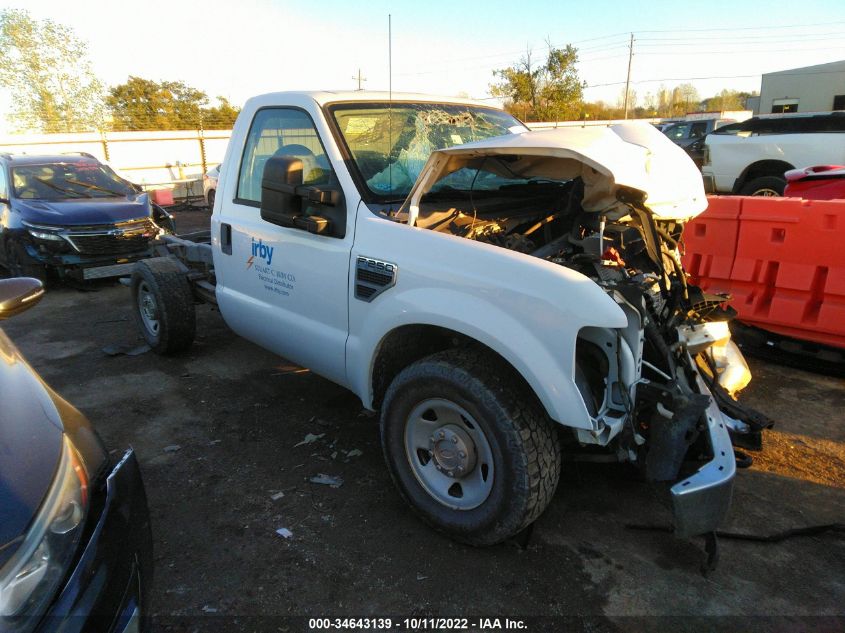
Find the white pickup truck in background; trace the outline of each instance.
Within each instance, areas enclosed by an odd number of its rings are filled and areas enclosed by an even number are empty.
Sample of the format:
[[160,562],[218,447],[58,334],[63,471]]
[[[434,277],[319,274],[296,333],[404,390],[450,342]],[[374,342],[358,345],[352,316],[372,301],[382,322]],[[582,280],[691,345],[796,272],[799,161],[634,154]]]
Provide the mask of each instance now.
[[146,340],[158,353],[179,353],[193,342],[195,302],[216,302],[227,324],[238,334],[353,391],[368,409],[380,410],[381,437],[387,464],[399,492],[427,523],[461,541],[486,546],[518,533],[542,514],[557,487],[564,445],[587,448],[636,465],[647,480],[663,484],[674,513],[677,536],[712,533],[729,509],[735,464],[730,438],[759,439],[760,418],[740,407],[732,397],[751,377],[730,335],[721,297],[709,297],[687,283],[677,250],[684,222],[707,207],[700,176],[685,152],[648,124],[532,131],[503,111],[472,101],[407,94],[292,92],[250,98],[238,117],[220,175],[209,237],[162,238],[158,257],[138,264],[131,285],[137,322]]
[[793,169],[819,165],[845,165],[845,112],[822,113],[759,115],[742,122],[718,128],[706,137],[702,168],[705,190],[709,193],[767,196],[781,196],[786,185],[785,172]]

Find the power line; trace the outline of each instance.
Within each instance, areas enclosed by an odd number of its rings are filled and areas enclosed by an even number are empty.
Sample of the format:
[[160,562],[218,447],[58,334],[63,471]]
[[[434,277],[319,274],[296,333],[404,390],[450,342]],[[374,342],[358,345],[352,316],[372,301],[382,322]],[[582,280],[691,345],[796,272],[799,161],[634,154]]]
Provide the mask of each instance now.
[[845,49],[845,44],[838,46],[829,46],[818,48],[796,48],[774,49],[744,50],[712,50],[682,51],[642,52],[637,54],[642,56],[691,55],[735,55],[739,53],[744,55],[765,54],[779,52],[804,52],[827,51]]
[[[747,40],[761,40],[782,39],[788,37],[793,41],[795,37],[802,34],[790,33],[792,34],[780,33],[767,35],[743,35],[741,41],[737,42],[734,36],[725,35],[715,36],[700,36],[672,37],[668,38],[664,37],[642,37],[638,38],[639,41],[660,42],[671,42],[675,41],[688,42],[695,44],[704,41],[729,41],[741,44],[752,43]],[[842,37],[845,33],[842,31],[807,34],[815,39],[826,38],[829,36],[835,36]]]
[[[773,73],[753,73],[755,74],[735,75],[703,76],[683,77],[674,77],[660,78],[632,81],[631,84],[636,84],[653,83],[665,81],[690,81],[720,79],[736,79],[743,78],[758,77],[764,74],[775,74]],[[829,71],[795,72],[775,72],[779,76],[805,75],[824,74],[838,74],[842,72],[841,70],[831,70]],[[621,81],[588,85],[587,89],[594,88],[621,85],[625,84],[625,80]]]
[[[740,48],[746,50],[762,46],[769,46],[788,43],[796,43],[795,38],[778,40],[754,42],[671,42],[656,44],[643,44],[641,48],[663,49],[668,48],[693,46],[697,47],[704,46],[719,46]],[[813,38],[804,42],[798,42],[797,44],[805,43],[810,44],[821,41],[841,41],[845,42],[845,34],[834,37],[827,37]]]
[[759,30],[770,30],[800,28],[822,26],[828,26],[840,24],[845,24],[845,21],[836,21],[832,22],[828,22],[805,24],[796,24],[779,26],[759,27],[730,27],[695,29],[674,29],[652,30],[641,30],[637,33],[666,33],[689,32],[715,32],[736,31]]
[[579,60],[579,63],[584,62],[592,62],[601,61],[609,59],[615,59],[624,58],[628,56],[628,54],[624,52],[614,55],[595,58],[591,58],[582,60]]
[[[487,55],[457,58],[434,60],[426,66],[432,70],[401,73],[394,73],[399,76],[430,74],[438,72],[443,68],[452,69],[465,69],[469,70],[477,68],[489,68],[492,64],[467,66],[457,64],[454,62],[484,60],[488,60],[522,54],[535,50],[530,45],[527,48],[516,51],[493,53]],[[620,42],[616,43],[607,43],[597,46],[584,49],[578,48],[579,58],[581,53],[596,53],[608,51],[621,48],[627,48],[627,42]],[[541,46],[540,49],[556,48],[555,44]],[[577,42],[570,42],[569,44],[574,44]]]
[[[683,29],[641,30],[635,32],[638,41],[670,39],[668,38],[640,38],[639,34],[660,33],[699,33],[722,32],[755,31],[768,31],[785,29],[806,28],[821,26],[829,27],[845,23],[845,21],[761,27],[729,27],[705,29]],[[454,66],[454,62],[481,60],[520,54],[536,48],[529,44],[524,49],[489,53],[485,55],[467,57],[432,60],[431,64],[441,64]],[[620,32],[578,40],[569,41],[568,44],[574,45],[607,39],[629,36],[629,32]],[[769,35],[746,35],[745,38],[786,37],[782,32]],[[610,43],[606,43],[593,47],[579,48],[579,53],[602,49]],[[539,46],[539,50],[561,46],[555,44]],[[819,36],[833,35],[835,33],[824,33]],[[676,38],[684,41],[690,38]],[[404,75],[421,73],[401,73]],[[627,41],[623,44],[627,47]]]

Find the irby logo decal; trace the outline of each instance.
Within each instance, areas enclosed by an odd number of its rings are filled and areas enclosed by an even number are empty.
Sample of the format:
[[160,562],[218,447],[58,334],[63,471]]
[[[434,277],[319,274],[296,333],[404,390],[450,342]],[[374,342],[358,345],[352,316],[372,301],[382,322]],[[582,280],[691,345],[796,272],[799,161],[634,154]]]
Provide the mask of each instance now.
[[252,237],[251,248],[251,255],[247,261],[247,269],[253,266],[256,257],[263,260],[269,266],[272,262],[274,247],[265,245],[261,239],[257,241]]

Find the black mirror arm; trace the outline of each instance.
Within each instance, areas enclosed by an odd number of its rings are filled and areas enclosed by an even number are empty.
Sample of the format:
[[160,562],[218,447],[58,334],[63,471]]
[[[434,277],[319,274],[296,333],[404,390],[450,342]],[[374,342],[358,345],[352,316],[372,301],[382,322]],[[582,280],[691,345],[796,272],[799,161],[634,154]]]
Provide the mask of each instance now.
[[312,203],[330,206],[336,206],[338,198],[338,192],[333,189],[322,189],[315,186],[305,185],[301,185],[296,187],[295,195],[300,196]]
[[303,229],[312,234],[322,234],[328,231],[331,225],[329,220],[320,216],[297,216],[293,218],[293,224],[295,228]]

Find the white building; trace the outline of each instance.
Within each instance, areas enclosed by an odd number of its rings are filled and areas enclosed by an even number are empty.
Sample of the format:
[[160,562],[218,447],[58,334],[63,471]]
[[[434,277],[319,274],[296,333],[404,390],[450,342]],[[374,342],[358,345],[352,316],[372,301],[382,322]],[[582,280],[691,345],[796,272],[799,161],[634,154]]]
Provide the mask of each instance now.
[[762,75],[759,106],[754,112],[762,114],[786,112],[815,112],[835,110],[845,110],[845,60],[824,64],[780,71]]

